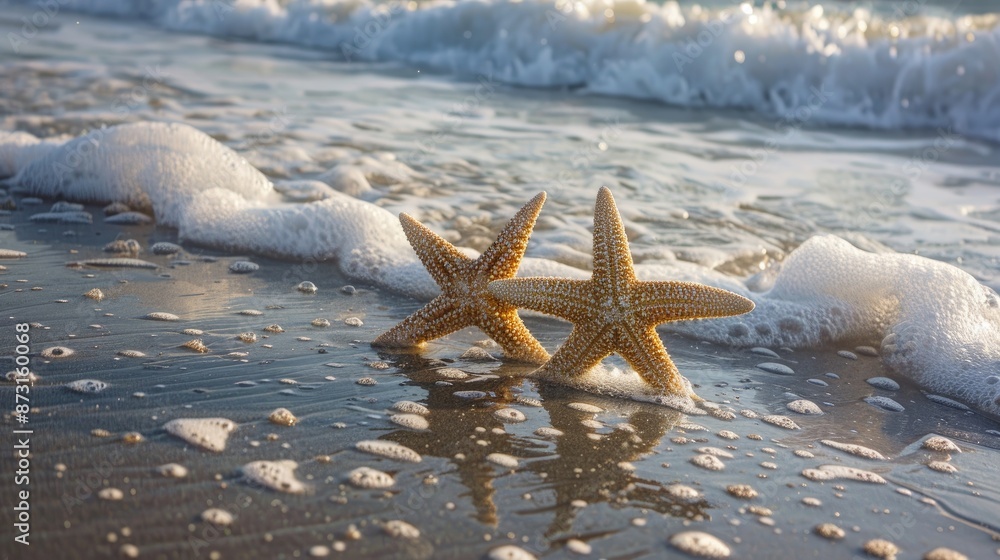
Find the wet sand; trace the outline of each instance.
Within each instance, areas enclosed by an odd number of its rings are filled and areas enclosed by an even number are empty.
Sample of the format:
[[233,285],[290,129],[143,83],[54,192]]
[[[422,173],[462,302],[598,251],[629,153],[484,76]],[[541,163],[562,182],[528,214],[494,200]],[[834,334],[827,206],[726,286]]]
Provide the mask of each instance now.
[[[700,396],[722,407],[716,413],[692,417],[661,406],[596,395],[527,379],[528,367],[462,356],[484,338],[475,330],[462,331],[416,352],[390,353],[373,350],[368,342],[423,303],[344,279],[330,263],[290,263],[188,246],[178,256],[153,255],[148,248],[157,241],[179,242],[169,228],[105,225],[96,206],[94,225],[31,224],[27,218],[50,207],[50,201],[1,216],[0,248],[26,252],[28,257],[0,260],[4,372],[12,370],[14,324],[31,322],[31,370],[41,378],[31,388],[30,548],[14,543],[6,528],[0,551],[5,558],[88,558],[137,554],[143,558],[276,558],[307,557],[477,558],[510,543],[540,558],[571,558],[590,547],[593,559],[683,556],[668,540],[681,531],[702,530],[727,543],[733,558],[861,558],[866,541],[885,538],[901,548],[899,558],[918,558],[941,546],[975,558],[1000,557],[1000,423],[930,401],[914,386],[860,352],[854,360],[837,353],[877,341],[810,351],[775,350],[777,358],[664,334],[667,347]],[[206,451],[166,432],[164,424],[177,418],[226,418],[237,424],[222,452]],[[294,495],[247,481],[239,469],[252,461],[294,460],[306,492]],[[13,384],[3,383],[2,524],[11,528],[16,465],[9,446],[15,429]],[[113,239],[137,239],[156,269],[68,267],[67,262],[110,257],[100,248]],[[802,473],[826,465],[848,466],[879,474],[886,484],[846,480],[813,481]],[[363,440],[393,441],[420,453],[420,463],[380,457],[354,449]],[[406,400],[427,406],[427,430],[406,428],[391,420],[394,403]],[[528,317],[529,328],[552,351],[570,329],[556,320]],[[357,488],[347,474],[365,465],[395,478],[388,488]],[[888,460],[869,460],[820,443],[822,439],[858,444],[882,453]],[[920,447],[931,433],[949,437],[963,452],[938,453]],[[73,393],[65,384],[82,379],[102,380],[108,389],[92,394]],[[797,415],[784,406],[799,397],[820,406],[822,416]],[[863,401],[868,396],[888,396],[906,409],[891,413]],[[274,424],[267,416],[282,406],[298,418],[293,426]],[[691,463],[691,458],[714,454],[725,468],[714,472]],[[876,376],[890,376],[902,385],[898,390],[877,389],[865,381]],[[201,520],[210,507],[232,513],[230,525]],[[183,479],[161,475],[156,467],[177,462],[189,471]],[[793,431],[762,421],[764,415],[785,415],[800,427]],[[261,265],[253,274],[233,274],[228,266],[243,259]],[[814,529],[825,522],[843,529],[843,538],[823,538]],[[394,519],[418,528],[420,536],[391,535]],[[726,491],[735,484],[752,486],[758,496],[745,500]],[[766,362],[785,364],[794,374],[781,375],[755,367]],[[522,412],[525,421],[511,423],[495,412],[509,407]],[[72,356],[47,359],[40,354],[53,347],[70,348]],[[928,468],[930,461],[946,462],[958,470],[951,474]],[[175,314],[177,322],[145,319],[151,311]],[[209,351],[199,354],[181,345],[200,338]],[[304,280],[319,286],[315,295],[295,289]],[[82,296],[95,287],[106,295],[100,302]],[[240,333],[255,333],[255,343],[238,340]],[[125,350],[141,351],[144,358],[118,355]],[[686,498],[677,483],[697,492]],[[331,326],[312,325],[320,317]]]

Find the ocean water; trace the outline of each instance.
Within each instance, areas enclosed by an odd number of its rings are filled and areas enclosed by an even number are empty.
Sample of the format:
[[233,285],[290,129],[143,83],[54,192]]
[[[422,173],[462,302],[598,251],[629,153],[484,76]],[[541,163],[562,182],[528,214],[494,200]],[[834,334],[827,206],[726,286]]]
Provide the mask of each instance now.
[[[1000,12],[986,4],[912,0],[896,2],[782,2],[494,1],[389,3],[281,0],[54,0],[0,3],[0,201],[12,196],[17,210],[0,215],[0,247],[39,252],[4,264],[0,296],[17,319],[55,325],[36,336],[77,349],[76,360],[41,362],[46,490],[44,533],[83,543],[75,555],[116,554],[130,522],[150,552],[181,558],[223,548],[230,557],[273,557],[339,539],[359,520],[402,518],[430,532],[420,541],[389,540],[371,524],[351,550],[361,556],[476,558],[501,541],[560,558],[570,537],[594,543],[598,553],[658,556],[673,550],[660,538],[696,521],[735,546],[738,555],[860,554],[864,539],[884,536],[913,554],[940,544],[983,558],[995,553],[999,496],[995,473],[1000,400]],[[541,190],[548,193],[519,274],[588,277],[594,200],[601,185],[614,191],[640,278],[692,280],[730,289],[756,301],[754,313],[730,319],[663,325],[671,352],[700,395],[729,408],[784,414],[789,401],[805,397],[822,405],[826,417],[795,417],[804,430],[790,432],[746,418],[693,417],[714,432],[732,428],[750,441],[711,436],[715,445],[740,447],[727,472],[709,474],[670,454],[710,440],[679,411],[522,380],[523,367],[473,362],[462,354],[480,336],[466,332],[432,343],[420,355],[378,356],[366,343],[438,293],[397,224],[398,212],[414,216],[471,255],[486,248],[515,211]],[[230,445],[242,459],[296,459],[316,491],[287,507],[271,492],[253,488],[234,539],[193,540],[187,525],[207,503],[232,498],[233,455],[196,454],[162,432],[166,418],[231,417],[240,427]],[[94,427],[139,431],[151,440],[140,458],[130,452],[104,484],[135,485],[135,518],[92,498],[66,504],[73,480],[109,448],[85,434]],[[358,439],[396,440],[425,454],[422,465],[375,464],[400,479],[398,497],[348,495],[320,457],[331,454],[339,471],[367,464],[348,448]],[[886,475],[887,487],[803,485],[800,469],[843,460],[818,443],[824,438],[863,443],[892,456],[889,463],[845,462]],[[68,259],[96,258],[110,236],[139,238],[157,269],[97,274],[63,266]],[[137,319],[139,309],[172,311],[205,333],[209,356],[178,351],[179,329]],[[957,476],[928,469],[919,441],[940,432],[961,442]],[[720,482],[771,485],[757,503],[775,508],[776,529],[727,494]],[[391,400],[423,401],[431,410],[429,431],[402,429],[388,420]],[[156,219],[145,225],[102,223],[101,206],[119,201]],[[150,460],[184,462],[196,474],[182,483],[149,478]],[[533,331],[551,351],[566,337],[567,326],[525,313]],[[811,528],[822,520],[841,523],[849,532],[842,548],[821,548]],[[98,309],[88,300],[67,314],[51,299],[77,297],[100,280],[110,298]],[[82,397],[57,390],[84,374],[111,382],[108,393]],[[289,405],[303,422],[275,440],[266,412]],[[276,321],[289,331],[248,346],[234,337]],[[522,465],[504,475],[483,464],[490,451],[516,455]],[[666,497],[666,484],[692,484],[704,493],[697,503]],[[491,413],[498,406],[521,407],[528,422],[506,426]],[[147,246],[164,239],[184,245],[182,256],[153,256]],[[227,273],[227,258],[262,263],[251,277]],[[147,361],[131,364],[108,349],[143,348]],[[902,389],[876,389],[863,380],[878,375],[899,380]],[[346,330],[326,335],[308,322],[315,314]],[[613,359],[595,377],[618,381],[624,364]],[[313,301],[293,289],[303,279],[321,286]],[[533,430],[555,426],[568,435],[554,444]],[[475,400],[456,397],[451,382],[483,391]],[[49,290],[23,291],[12,279],[29,277]],[[462,383],[440,373],[448,365],[472,375]],[[232,317],[241,308],[263,308],[266,318]],[[786,375],[755,366],[773,360],[795,371]],[[805,494],[823,497],[824,509],[800,505]],[[602,407],[600,414],[566,406],[578,400]],[[334,289],[348,282],[359,289],[353,300]],[[341,327],[343,319],[361,317],[364,327]],[[886,396],[906,411],[886,412]],[[809,464],[789,449],[817,454]],[[778,457],[778,470],[756,463]],[[372,375],[377,386],[353,383]]]

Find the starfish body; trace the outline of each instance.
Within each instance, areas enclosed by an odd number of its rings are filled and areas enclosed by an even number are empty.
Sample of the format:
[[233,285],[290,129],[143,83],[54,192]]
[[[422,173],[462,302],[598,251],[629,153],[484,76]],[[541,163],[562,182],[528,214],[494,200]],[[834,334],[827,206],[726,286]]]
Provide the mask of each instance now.
[[522,207],[504,228],[494,243],[476,259],[464,255],[450,243],[405,213],[400,214],[400,221],[407,237],[421,261],[442,290],[440,295],[372,342],[372,346],[391,347],[417,346],[469,326],[477,326],[503,348],[507,358],[537,364],[544,363],[550,355],[529,332],[512,305],[500,301],[487,290],[489,282],[513,277],[517,272],[535,222],[547,196],[543,191]]
[[520,278],[495,281],[489,285],[489,290],[499,301],[521,308],[530,309],[569,320],[574,326],[570,336],[538,373],[553,376],[579,376],[613,353],[621,355],[646,382],[664,394],[685,395],[689,390],[669,356],[655,328],[659,324],[670,321],[739,315],[751,311],[755,305],[751,300],[726,290],[689,282],[650,282],[637,280],[622,220],[609,189],[602,187],[597,198],[594,221],[593,272],[590,281],[553,278]]

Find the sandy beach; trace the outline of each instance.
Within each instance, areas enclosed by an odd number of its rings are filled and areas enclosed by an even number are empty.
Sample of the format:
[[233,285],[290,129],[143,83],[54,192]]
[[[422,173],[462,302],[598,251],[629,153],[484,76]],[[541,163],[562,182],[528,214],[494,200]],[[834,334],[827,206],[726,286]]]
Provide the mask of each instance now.
[[[5,218],[15,229],[4,233],[4,248],[26,252],[25,258],[3,260],[2,284],[8,328],[31,322],[31,370],[40,377],[31,387],[31,553],[5,543],[5,556],[83,558],[132,554],[160,558],[269,558],[318,556],[325,550],[344,557],[473,558],[510,543],[539,557],[572,557],[581,540],[596,557],[659,557],[678,552],[667,540],[676,533],[697,528],[730,545],[733,556],[862,557],[865,542],[884,538],[901,548],[900,557],[918,557],[942,545],[976,559],[1000,554],[994,514],[1000,495],[994,472],[1000,435],[990,420],[931,402],[910,383],[895,391],[876,390],[864,380],[887,374],[873,357],[844,358],[836,350],[780,352],[778,359],[667,335],[668,349],[701,395],[727,412],[691,417],[665,407],[592,394],[523,378],[532,368],[462,356],[483,339],[473,328],[430,344],[422,351],[399,354],[374,351],[369,341],[420,305],[417,301],[363,285],[352,285],[329,264],[298,265],[250,256],[261,268],[253,274],[233,274],[228,265],[249,258],[191,246],[169,257],[149,254],[152,243],[171,240],[170,232],[154,226],[32,224],[25,219],[37,208],[23,204]],[[177,418],[227,418],[237,425],[222,452],[209,452],[166,432],[164,425]],[[66,264],[108,256],[100,248],[115,238],[137,238],[156,269],[77,267]],[[291,495],[248,480],[240,468],[258,461],[295,461],[304,492]],[[881,476],[883,484],[848,480],[812,481],[802,473],[826,465],[855,467]],[[363,439],[397,442],[420,454],[415,464],[359,452],[354,446]],[[405,428],[391,421],[400,400],[425,406],[426,429]],[[550,349],[569,332],[566,323],[530,317],[527,322]],[[377,468],[395,479],[387,488],[359,488],[348,481],[357,467]],[[785,409],[788,392],[825,405],[823,416],[800,415]],[[862,444],[886,457],[873,461],[823,444],[822,440]],[[963,452],[938,453],[920,447],[934,433],[951,438]],[[890,413],[861,401],[868,395],[890,396],[907,410]],[[108,388],[88,395],[72,391],[66,384],[83,379],[102,381]],[[420,531],[417,537],[391,536],[384,524],[401,519]],[[287,408],[298,420],[292,427],[267,420],[276,408]],[[231,525],[204,521],[202,514],[213,507],[231,513]],[[788,430],[745,415],[789,417],[799,428]],[[690,462],[706,454],[718,457],[725,470],[709,471]],[[843,529],[843,537],[826,539],[815,532],[825,522]],[[784,364],[795,373],[780,376],[755,366],[767,362]],[[523,412],[524,422],[507,423],[495,413],[510,408]],[[733,485],[749,485],[756,497],[740,499],[726,491]],[[172,462],[184,467],[184,477],[164,476],[157,469]],[[42,353],[57,346],[74,351],[69,357],[45,359]],[[181,346],[196,337],[209,349],[203,355]],[[153,312],[176,314],[176,322],[145,319]],[[957,472],[937,472],[927,465],[943,460]],[[313,295],[296,290],[305,279],[319,287]],[[516,466],[495,464],[495,452],[515,459]],[[96,287],[106,298],[98,302],[82,295]],[[3,429],[21,428],[7,412]],[[243,332],[257,335],[252,344],[236,339]],[[13,493],[13,477],[4,478],[4,493]],[[313,319],[328,319],[329,327],[313,326]]]
[[[1000,558],[1000,179],[996,64],[1000,15],[978,5],[817,2],[408,2],[145,2],[66,0],[54,12],[29,1],[5,4],[0,26],[0,208],[0,443],[0,558],[417,558],[421,559],[860,558],[947,560]],[[404,211],[471,258],[487,248],[522,204],[547,192],[518,275],[589,279],[594,269],[595,196],[603,186],[613,191],[640,280],[684,280],[728,290],[756,304],[748,315],[662,325],[657,331],[676,365],[705,403],[681,411],[632,393],[639,376],[615,355],[589,377],[616,394],[579,390],[531,377],[534,367],[504,360],[498,346],[472,327],[409,349],[374,349],[370,343],[438,294],[397,219]],[[521,310],[527,328],[551,354],[571,335],[570,323]]]

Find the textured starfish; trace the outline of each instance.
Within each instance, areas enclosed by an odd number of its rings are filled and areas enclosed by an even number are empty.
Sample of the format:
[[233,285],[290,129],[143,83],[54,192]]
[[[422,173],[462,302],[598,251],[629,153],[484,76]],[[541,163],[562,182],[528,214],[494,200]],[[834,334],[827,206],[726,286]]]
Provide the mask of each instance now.
[[522,207],[501,232],[495,242],[475,260],[464,255],[451,244],[405,213],[400,214],[400,220],[408,239],[418,256],[442,290],[442,294],[372,342],[372,346],[395,347],[418,345],[469,326],[477,326],[504,349],[506,358],[540,364],[549,359],[549,354],[529,332],[512,305],[498,301],[486,288],[491,281],[513,277],[517,272],[536,219],[547,196],[543,191]]
[[748,299],[726,290],[689,282],[650,282],[637,280],[623,224],[610,190],[602,186],[598,196],[595,210],[593,250],[593,273],[590,281],[553,278],[517,278],[492,282],[488,290],[500,301],[521,308],[525,308],[568,319],[574,326],[570,336],[547,363],[541,368],[540,373],[557,376],[579,376],[613,353],[617,352],[633,367],[643,380],[665,394],[690,396],[684,382],[655,330],[656,325],[669,321],[738,315],[751,311],[755,305]]

